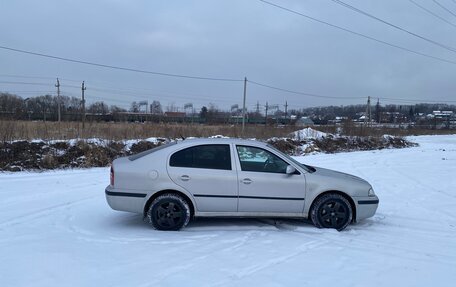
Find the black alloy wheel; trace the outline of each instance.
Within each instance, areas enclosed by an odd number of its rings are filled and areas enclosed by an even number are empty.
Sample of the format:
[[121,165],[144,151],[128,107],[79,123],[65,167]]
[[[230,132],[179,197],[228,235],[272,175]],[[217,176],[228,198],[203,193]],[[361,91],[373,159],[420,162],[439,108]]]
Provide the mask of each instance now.
[[343,196],[339,194],[334,193],[330,193],[323,196],[317,199],[313,205],[311,211],[311,218],[314,225],[320,228],[331,228],[336,229],[340,231],[344,229],[351,223],[352,219],[352,209],[350,204],[347,199]]
[[189,221],[190,217],[190,210],[187,202],[183,198],[178,195],[174,194],[165,194],[156,198],[152,203],[147,214],[149,221],[155,229],[162,230],[178,230],[187,225]]

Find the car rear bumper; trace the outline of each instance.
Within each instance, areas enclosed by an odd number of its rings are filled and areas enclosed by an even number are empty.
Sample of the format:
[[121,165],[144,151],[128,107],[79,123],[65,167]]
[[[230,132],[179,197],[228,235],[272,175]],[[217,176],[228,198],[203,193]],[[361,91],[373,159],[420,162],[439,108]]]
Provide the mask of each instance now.
[[115,210],[132,212],[137,213],[143,213],[144,202],[147,195],[146,193],[118,190],[109,185],[105,190],[106,199],[108,204],[111,208]]
[[379,199],[375,196],[376,197],[355,197],[354,199],[356,207],[356,221],[357,221],[374,216],[378,207],[379,203]]

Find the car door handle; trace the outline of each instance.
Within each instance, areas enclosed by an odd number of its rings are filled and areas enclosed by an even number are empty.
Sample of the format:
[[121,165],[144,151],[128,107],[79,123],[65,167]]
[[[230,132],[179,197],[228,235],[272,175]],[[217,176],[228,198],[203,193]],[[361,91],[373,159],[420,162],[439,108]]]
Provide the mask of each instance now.
[[190,180],[190,177],[187,175],[183,175],[179,178],[183,181],[187,181]]
[[241,181],[241,182],[245,184],[251,184],[252,182],[252,180],[248,178],[246,178]]

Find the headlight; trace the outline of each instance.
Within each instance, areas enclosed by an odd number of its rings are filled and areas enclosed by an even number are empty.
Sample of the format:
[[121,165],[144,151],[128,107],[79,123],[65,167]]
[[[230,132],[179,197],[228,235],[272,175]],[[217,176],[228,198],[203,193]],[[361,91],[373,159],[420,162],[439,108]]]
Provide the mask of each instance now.
[[372,197],[375,196],[375,192],[374,192],[373,188],[370,188],[368,192],[368,196]]

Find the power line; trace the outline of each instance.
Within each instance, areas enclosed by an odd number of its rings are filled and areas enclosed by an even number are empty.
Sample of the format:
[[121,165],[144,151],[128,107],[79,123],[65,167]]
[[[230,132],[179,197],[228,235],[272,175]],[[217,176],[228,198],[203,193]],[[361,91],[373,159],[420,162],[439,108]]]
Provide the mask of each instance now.
[[[140,99],[144,99],[152,97],[158,98],[162,100],[165,100],[167,96],[159,93],[153,92],[155,93],[149,93],[130,91],[111,89],[102,88],[95,86],[90,86],[89,89],[91,91],[95,91],[103,93],[112,94],[123,96],[134,97]],[[232,102],[232,100],[224,99],[217,99],[213,97],[201,95],[190,95],[180,93],[174,94],[169,97],[176,98],[194,100],[204,101],[208,101],[227,102]],[[67,87],[76,88],[80,89],[80,87],[69,85],[61,85]]]
[[79,60],[50,55],[36,52],[23,50],[4,46],[0,45],[0,49],[2,49],[20,53],[32,55],[54,59],[64,61],[94,66],[111,69],[127,71],[141,73],[163,76],[179,78],[183,78],[201,80],[219,81],[234,82],[239,82],[244,80],[239,79],[221,78],[211,77],[191,76],[189,75],[175,74],[159,72],[143,70],[136,69],[124,67],[110,65]]
[[[301,92],[293,91],[260,83],[249,80],[247,81],[249,82],[256,85],[268,88],[285,92],[290,93],[308,96],[321,98],[340,99],[364,99],[367,97],[344,97],[330,96],[326,96]],[[394,98],[380,97],[380,99],[394,101],[420,103],[441,103],[442,101],[425,100],[421,99],[414,99]],[[450,101],[446,100],[442,102],[446,102],[451,103],[456,102],[456,101]]]
[[444,18],[430,10],[423,6],[413,0],[407,0],[423,10],[439,19],[450,25],[454,27],[456,27],[456,24],[453,23]]
[[329,0],[337,4],[347,8],[357,13],[361,14],[377,21],[394,28],[398,30],[413,36],[440,47],[453,52],[456,52],[456,49],[452,47],[438,42],[410,31],[406,29],[391,23],[362,10],[339,0]]
[[432,59],[451,64],[456,65],[456,61],[454,61],[434,56],[420,52],[391,43],[357,32],[342,27],[307,15],[285,7],[263,0],[257,0],[274,7],[306,18],[313,21],[329,26],[336,29],[341,30],[354,35],[374,41],[385,45],[399,49],[405,51],[418,55]]
[[[111,89],[97,88],[97,86],[91,86],[89,90],[98,92],[127,97],[132,97],[131,100],[115,98],[107,96],[103,96],[98,94],[94,95],[90,95],[90,98],[96,98],[108,101],[123,102],[121,103],[130,104],[135,100],[145,100],[154,97],[161,100],[166,100],[163,95],[155,94],[151,94],[131,91]],[[259,86],[283,92],[306,96],[319,98],[336,99],[364,99],[367,97],[351,97],[329,96],[291,90],[265,84],[250,80],[246,82]],[[456,103],[456,101],[448,100],[442,101],[419,99],[393,98],[385,97],[380,97],[381,100],[387,100],[392,102],[421,103]],[[202,101],[213,100],[216,102],[221,102],[230,103],[235,102],[235,100],[223,99],[215,99],[212,97],[207,97],[203,96],[180,94],[181,93],[172,95],[172,98],[189,99],[189,100]],[[52,86],[52,84],[25,82],[1,81],[0,82],[1,83],[27,85]],[[48,91],[6,91],[10,93],[55,93],[55,91],[50,90]],[[74,88],[81,89],[81,87],[72,85],[60,84],[60,87]],[[63,92],[68,95],[78,97],[76,94],[69,92]],[[255,102],[249,102],[248,105],[255,105]]]
[[320,98],[337,99],[365,99],[365,97],[345,97],[327,96],[321,95],[308,93],[304,92],[294,91],[290,90],[261,83],[249,80],[248,81],[248,82],[253,84],[271,89],[289,93],[307,96],[312,97]]
[[[96,91],[104,93],[113,94],[124,96],[133,97],[139,99],[146,99],[146,97],[158,97],[163,100],[167,96],[162,95],[158,92],[151,93],[147,93],[135,91],[129,91],[116,89],[102,88],[95,86],[91,86],[89,90],[92,91]],[[198,100],[202,101],[205,100],[209,101],[214,100],[214,97],[197,95],[191,95],[181,93],[177,94],[170,95],[174,98],[180,98],[185,99]],[[51,84],[39,83],[28,82],[10,81],[0,81],[0,83],[11,84],[32,85],[47,86],[51,86]],[[65,84],[60,84],[61,87],[72,88],[79,90],[82,87],[78,86]],[[232,100],[222,99],[216,99],[217,102],[232,102]]]
[[55,77],[51,77],[35,76],[28,76],[14,75],[4,74],[0,74],[0,77],[14,78],[18,78],[35,79],[47,79],[45,80],[53,79],[51,80],[55,79]]
[[[196,100],[202,101],[206,100],[208,101],[215,100],[218,102],[225,102],[230,103],[234,101],[226,99],[216,99],[212,96],[200,94],[191,93],[171,92],[149,89],[143,88],[139,88],[124,87],[120,88],[114,87],[106,87],[98,85],[90,85],[89,90],[92,91],[96,91],[101,93],[112,94],[140,99],[146,99],[146,97],[155,97],[161,100],[167,100],[167,97]],[[1,76],[10,77],[38,79],[50,79],[54,80],[56,77],[38,77],[32,76],[10,75],[0,75]],[[76,89],[80,90],[82,88],[79,85],[61,84],[61,87],[67,88]],[[93,81],[87,82],[85,83],[100,83],[111,84],[114,82],[100,81]],[[80,83],[82,81],[72,79],[58,78],[62,80]],[[17,84],[24,83],[26,82],[10,82]],[[26,83],[31,85],[35,85],[35,83]],[[40,84],[38,85],[43,85],[47,86],[49,84]]]
[[449,13],[455,17],[456,17],[456,14],[449,9],[439,2],[435,0],[432,0],[433,2]]
[[49,86],[49,84],[37,83],[24,82],[12,81],[0,81],[0,84],[13,84],[30,85],[45,86]]
[[[7,90],[6,93],[22,93],[20,94],[27,93],[31,94],[44,93],[53,93],[56,91],[43,91],[27,90]],[[2,93],[1,91],[0,93]]]
[[[21,75],[16,75],[4,74],[0,74],[0,77],[13,78],[33,79],[50,80],[50,79],[54,80],[56,78],[54,77],[37,76]],[[59,79],[70,82],[75,82],[79,83],[82,81],[80,80],[71,79],[65,78],[60,78],[59,76]]]
[[420,103],[443,103],[441,102],[450,103],[456,103],[456,101],[447,100],[443,101],[428,100],[414,99],[395,98],[394,98],[380,97],[381,100],[386,100],[402,102]]

